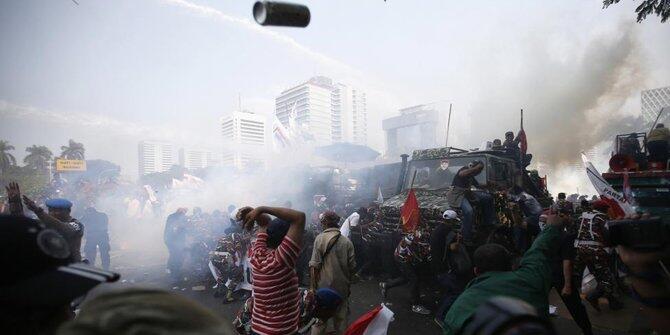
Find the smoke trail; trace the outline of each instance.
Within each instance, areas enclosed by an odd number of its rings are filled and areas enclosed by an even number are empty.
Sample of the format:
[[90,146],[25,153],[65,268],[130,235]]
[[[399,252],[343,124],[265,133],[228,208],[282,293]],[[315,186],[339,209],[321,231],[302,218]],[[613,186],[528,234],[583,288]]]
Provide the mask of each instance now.
[[[517,85],[511,85],[500,91],[500,85],[495,86],[497,91],[485,84],[484,88],[493,95],[474,103],[473,109],[475,114],[485,112],[480,119],[496,121],[479,124],[474,127],[477,136],[484,135],[502,137],[501,123],[518,128],[518,107],[525,107],[525,129],[528,134],[530,149],[535,156],[535,162],[540,162],[552,167],[560,167],[578,160],[580,151],[589,149],[606,140],[618,132],[637,130],[640,125],[639,119],[623,109],[631,108],[631,100],[637,98],[640,90],[644,85],[645,69],[639,61],[641,57],[634,24],[625,24],[613,35],[598,36],[589,40],[583,50],[576,46],[569,49],[567,59],[562,59],[549,51],[546,35],[532,36],[536,40],[529,44],[517,78],[512,79]],[[516,97],[517,101],[508,101],[507,97]],[[505,111],[492,115],[501,109]]]

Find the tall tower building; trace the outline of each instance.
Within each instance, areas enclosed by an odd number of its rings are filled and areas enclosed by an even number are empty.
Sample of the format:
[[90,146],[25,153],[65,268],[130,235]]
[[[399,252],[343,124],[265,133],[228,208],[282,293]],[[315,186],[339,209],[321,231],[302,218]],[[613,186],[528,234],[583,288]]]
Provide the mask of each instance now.
[[[664,107],[670,107],[670,86],[659,88],[646,90],[641,92],[641,113],[645,121],[651,125],[655,120],[658,115],[660,109]],[[660,123],[664,120],[659,120]]]
[[330,144],[336,142],[348,142],[360,144],[367,144],[367,103],[365,93],[341,83],[335,83],[329,78],[320,76],[314,77],[303,83],[284,91],[276,98],[275,113],[280,122],[288,128],[298,127],[311,135],[316,143],[320,145]]
[[392,117],[382,120],[382,127],[386,134],[386,141],[387,155],[393,157],[397,156],[404,153],[412,155],[413,150],[444,146],[446,135],[446,129],[447,119],[443,110],[437,108],[436,104],[424,104],[400,109],[400,115]]
[[175,162],[174,152],[174,148],[172,144],[168,142],[150,141],[140,141],[138,145],[139,176],[141,176],[152,173],[159,172],[168,171]]
[[265,161],[267,137],[266,117],[246,111],[242,112],[237,111],[228,116],[221,118],[221,128],[224,145],[224,149],[222,165],[233,166],[239,169],[247,167],[251,164],[256,164],[265,165]]

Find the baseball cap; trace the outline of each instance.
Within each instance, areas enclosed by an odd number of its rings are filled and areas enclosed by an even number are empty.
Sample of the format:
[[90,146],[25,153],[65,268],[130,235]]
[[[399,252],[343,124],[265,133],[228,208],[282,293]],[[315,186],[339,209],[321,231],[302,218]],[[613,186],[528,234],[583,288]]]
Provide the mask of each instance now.
[[316,296],[317,305],[322,308],[327,309],[337,309],[342,302],[342,298],[339,293],[334,290],[330,288],[321,288],[316,291],[315,297]]
[[458,214],[453,210],[446,210],[445,212],[444,210],[442,217],[446,220],[451,220],[460,221],[459,217],[458,219]]
[[47,227],[39,221],[20,216],[0,215],[0,266],[3,274],[0,278],[0,303],[27,306],[57,306],[67,304],[81,296],[100,283],[115,281],[119,278],[118,274],[98,269],[82,263],[70,263],[70,249],[66,240],[56,231]]

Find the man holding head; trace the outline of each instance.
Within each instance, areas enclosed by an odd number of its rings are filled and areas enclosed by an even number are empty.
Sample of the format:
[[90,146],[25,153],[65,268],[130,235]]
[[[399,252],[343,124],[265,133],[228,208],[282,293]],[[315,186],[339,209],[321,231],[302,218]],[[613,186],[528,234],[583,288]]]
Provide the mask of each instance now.
[[[252,333],[274,335],[295,333],[298,329],[300,313],[299,300],[298,279],[295,268],[301,247],[305,224],[305,213],[286,208],[260,206],[255,208],[246,207],[239,210],[237,216],[238,221],[243,220],[245,229],[251,230],[257,225],[256,238],[249,253],[253,280],[253,306],[251,320]],[[272,221],[270,215],[277,218]]]

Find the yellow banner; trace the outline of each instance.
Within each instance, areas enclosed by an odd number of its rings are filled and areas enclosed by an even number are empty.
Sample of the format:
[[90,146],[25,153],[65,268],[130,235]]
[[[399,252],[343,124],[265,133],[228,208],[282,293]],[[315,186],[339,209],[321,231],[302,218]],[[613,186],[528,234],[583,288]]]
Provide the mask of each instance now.
[[60,172],[73,171],[86,171],[86,161],[84,160],[75,160],[61,159],[57,159],[56,162],[56,171]]

